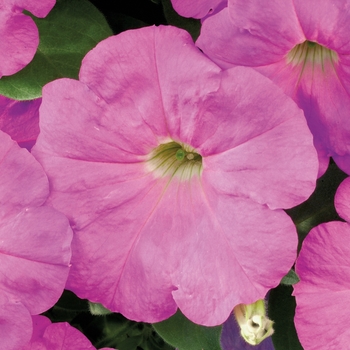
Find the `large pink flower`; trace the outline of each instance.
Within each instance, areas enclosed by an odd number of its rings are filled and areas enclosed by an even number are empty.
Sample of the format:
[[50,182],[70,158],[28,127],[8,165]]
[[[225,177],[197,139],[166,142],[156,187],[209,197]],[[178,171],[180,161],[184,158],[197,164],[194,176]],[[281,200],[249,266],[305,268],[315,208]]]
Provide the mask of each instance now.
[[236,65],[251,66],[271,79],[293,98],[304,111],[309,126],[314,136],[314,143],[319,152],[321,162],[320,175],[326,170],[328,157],[332,156],[342,169],[350,174],[350,123],[349,119],[350,99],[350,46],[349,42],[350,22],[350,0],[331,1],[325,0],[288,0],[284,1],[270,0],[255,1],[251,0],[229,0],[228,7],[216,15],[209,18],[203,23],[202,31],[197,43],[204,52],[222,67],[227,68]]
[[5,349],[16,349],[30,339],[32,331],[30,315],[35,315],[45,311],[55,304],[62,292],[68,275],[71,252],[70,246],[72,238],[72,232],[67,219],[64,215],[51,208],[43,205],[48,195],[49,190],[47,178],[41,166],[27,150],[21,148],[4,133],[0,130],[0,288],[1,292],[0,305],[1,312],[0,329],[1,347]]
[[[71,326],[66,322],[53,323],[47,318],[43,316],[33,316],[33,333],[29,344],[19,347],[20,350],[97,350],[86,337],[79,331],[75,328]],[[112,348],[104,348],[100,350],[112,350]]]
[[192,0],[171,0],[172,4],[174,8],[181,16],[188,17],[198,18],[200,19],[213,14],[217,12],[223,8],[227,6],[227,0],[196,0],[198,1]]
[[69,217],[74,230],[72,267],[67,286],[78,295],[122,313],[130,319],[156,322],[171,316],[178,307],[193,321],[208,325],[221,324],[236,304],[253,302],[264,297],[268,289],[277,285],[295,260],[297,239],[294,225],[281,208],[291,207],[306,199],[314,189],[318,164],[315,150],[301,110],[266,78],[249,68],[237,68],[223,72],[195,47],[187,32],[172,27],[151,27],[120,34],[103,41],[83,59],[79,80],[61,79],[44,86],[40,120],[40,134],[33,152],[48,174],[51,188],[50,203]]
[[305,239],[296,264],[296,270],[300,278],[300,282],[294,286],[294,294],[296,298],[297,305],[295,319],[295,324],[299,338],[305,350],[348,350],[350,341],[350,331],[347,325],[350,319],[348,306],[350,302],[350,209],[350,178],[346,178],[338,188],[335,199],[336,208],[340,216],[349,222],[329,222],[318,226],[312,230]]
[[29,101],[16,101],[0,95],[0,129],[10,135],[13,140],[17,141],[20,146],[30,149],[34,144],[39,133],[39,109],[41,102],[41,98]]
[[17,72],[26,66],[31,61],[35,54],[39,43],[39,39],[38,30],[35,23],[31,17],[22,13],[23,10],[27,10],[37,17],[45,17],[53,7],[56,1],[52,0],[0,0],[0,78],[5,75],[11,75]]

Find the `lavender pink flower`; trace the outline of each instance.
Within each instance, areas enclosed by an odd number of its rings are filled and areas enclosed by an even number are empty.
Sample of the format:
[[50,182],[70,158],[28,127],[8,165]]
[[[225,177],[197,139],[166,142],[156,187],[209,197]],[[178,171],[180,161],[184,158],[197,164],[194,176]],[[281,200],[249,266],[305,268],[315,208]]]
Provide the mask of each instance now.
[[249,68],[236,68],[223,72],[195,47],[188,33],[173,27],[160,26],[129,31],[102,41],[83,59],[79,80],[61,79],[45,85],[40,112],[40,134],[32,152],[42,165],[49,177],[51,193],[48,202],[68,216],[74,230],[72,266],[66,287],[79,296],[102,304],[111,311],[120,312],[130,319],[151,322],[161,321],[175,313],[178,307],[192,321],[206,325],[217,325],[225,321],[236,304],[249,304],[264,296],[269,289],[276,286],[292,265],[296,256],[297,237],[294,224],[281,208],[291,207],[305,200],[314,190],[318,164],[311,136],[301,110],[269,80]]
[[197,44],[207,55],[223,68],[240,65],[253,67],[272,80],[291,96],[304,111],[309,127],[314,136],[314,143],[319,153],[320,161],[320,175],[327,169],[328,159],[331,155],[341,169],[350,174],[350,124],[348,116],[350,105],[349,93],[350,89],[350,55],[349,35],[350,29],[350,4],[348,0],[341,0],[334,2],[326,0],[311,0],[306,2],[301,0],[274,1],[228,0],[228,8],[205,20]]
[[305,350],[345,350],[349,348],[350,330],[345,326],[349,320],[348,304],[350,300],[350,224],[350,177],[342,182],[337,191],[335,199],[335,205],[339,215],[348,222],[335,221],[322,224],[312,229],[305,239],[296,264],[296,271],[301,281],[294,286],[294,293],[297,304],[295,318],[295,323],[299,339]]
[[56,303],[62,292],[68,275],[71,249],[72,232],[66,217],[52,208],[43,205],[49,195],[49,187],[47,178],[41,166],[26,149],[22,149],[6,134],[0,131],[0,284],[1,294],[0,303],[2,312],[0,324],[1,347],[8,350],[15,349],[29,341],[32,331],[30,315],[36,315],[45,311]]
[[5,75],[11,75],[17,72],[26,66],[31,61],[35,54],[39,43],[39,36],[37,27],[32,18],[24,14],[23,9],[31,12],[34,16],[42,18],[46,16],[55,4],[55,0],[5,0],[1,1],[0,20],[0,78]]

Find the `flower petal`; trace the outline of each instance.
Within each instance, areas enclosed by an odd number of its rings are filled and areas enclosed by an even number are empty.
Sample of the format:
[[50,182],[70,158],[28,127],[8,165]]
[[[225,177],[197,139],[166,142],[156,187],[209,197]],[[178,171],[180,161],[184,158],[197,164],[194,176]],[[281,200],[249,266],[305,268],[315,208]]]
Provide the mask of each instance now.
[[17,214],[20,210],[30,206],[36,207],[42,205],[46,199],[49,193],[48,182],[47,178],[40,165],[30,154],[27,150],[19,148],[17,144],[6,134],[0,131],[0,170],[1,175],[0,188],[0,217],[3,221],[5,217]]
[[350,330],[343,325],[347,323],[349,318],[347,306],[350,301],[350,246],[344,243],[350,240],[350,227],[347,223],[339,222],[329,222],[318,226],[310,231],[304,242],[296,264],[296,271],[301,281],[294,286],[294,294],[296,298],[297,305],[295,319],[295,323],[299,339],[305,350],[314,350],[345,349],[350,340]]
[[255,66],[262,65],[279,60],[286,50],[277,47],[273,44],[256,36],[252,36],[248,31],[241,29],[234,25],[229,16],[228,8],[226,8],[218,13],[208,18],[203,22],[200,35],[195,44],[216,63],[221,67],[226,69],[237,65],[248,66],[246,65]]
[[340,185],[337,190],[334,201],[335,207],[339,215],[340,216],[347,221],[350,222],[350,200],[349,202],[350,194],[350,178],[346,178]]
[[[228,0],[228,4],[229,14],[234,24],[246,30],[251,34],[261,38],[279,47],[294,45],[303,40],[304,34],[299,22],[295,9],[294,0],[285,0],[283,3],[278,0],[259,1],[249,0]],[[278,40],[273,40],[273,38],[278,38]]]
[[10,137],[21,145],[29,146],[34,144],[39,133],[39,113],[38,111],[41,103],[41,99],[38,99],[30,101],[18,101],[7,98],[3,96],[0,96],[0,129],[10,135]]
[[31,317],[27,308],[23,306],[23,304],[17,301],[9,300],[5,294],[1,293],[0,296],[0,333],[1,345],[4,349],[9,350],[13,350],[22,349],[23,344],[29,342],[32,332],[32,322]]
[[350,129],[348,121],[348,111],[350,107],[350,85],[346,81],[346,74],[344,74],[341,64],[335,64],[327,60],[321,64],[301,64],[297,65],[287,64],[286,58],[276,64],[257,68],[257,70],[272,80],[297,102],[298,106],[303,109],[310,129],[314,137],[314,143],[320,154],[344,156],[350,153],[350,145],[349,141]]
[[[204,170],[203,177],[226,193],[248,197],[262,204],[266,204],[271,208],[288,208],[294,206],[308,198],[314,189],[318,166],[316,153],[312,145],[312,137],[306,125],[303,114],[291,100],[266,79],[252,70],[245,68],[237,67],[226,71],[227,76],[222,79],[221,89],[218,94],[212,95],[217,107],[213,114],[217,116],[212,125],[207,123],[205,118],[199,119],[196,128],[198,134],[202,137],[203,144],[196,140],[191,143],[204,157]],[[235,91],[228,103],[226,98],[228,91]],[[210,130],[213,135],[208,137],[206,129]],[[225,103],[225,109],[222,103],[218,102],[222,99]],[[211,105],[207,110],[214,110]],[[241,96],[249,96],[242,100]],[[203,140],[206,135],[208,140]]]
[[349,36],[350,26],[349,20],[350,6],[349,2],[346,0],[339,0],[335,2],[312,0],[306,2],[302,0],[293,0],[296,13],[303,31],[307,39],[318,43],[336,51],[341,54],[349,54],[350,50]]
[[47,178],[41,166],[27,150],[21,148],[4,133],[0,131],[0,195],[0,271],[0,287],[3,293],[20,302],[28,308],[31,313],[39,313],[45,311],[55,303],[62,292],[68,275],[72,234],[67,218],[52,208],[41,206],[48,196],[48,183]]
[[[87,338],[79,331],[75,328],[71,326],[66,322],[51,323],[49,319],[43,316],[33,316],[33,335],[30,343],[22,350],[95,350],[95,348]],[[110,348],[103,348],[106,349],[112,349]]]
[[1,3],[2,9],[0,16],[0,35],[1,39],[0,44],[0,78],[4,75],[11,75],[17,72],[26,66],[33,58],[39,43],[39,34],[35,23],[31,17],[20,12],[25,9],[31,12],[36,16],[41,17],[45,17],[55,4],[55,0],[44,0],[39,2],[35,0],[9,0]]
[[[77,158],[88,161],[111,162],[137,162],[145,159],[145,155],[157,144],[153,132],[150,128],[144,127],[144,123],[140,115],[134,107],[125,106],[123,99],[115,107],[108,104],[80,82],[72,79],[60,79],[47,84],[43,89],[43,98],[40,114],[47,116],[40,121],[40,137],[37,143],[43,143],[47,153],[56,154],[62,157]],[[124,109],[123,118],[119,118],[116,114],[119,109]],[[53,143],[49,141],[53,134],[57,138],[57,142]],[[57,99],[66,101],[55,108]],[[138,138],[139,142],[134,142],[134,138]],[[34,147],[32,153],[36,152]],[[71,118],[79,115],[79,117]]]
[[70,245],[72,237],[72,233],[67,220],[62,214],[48,207],[26,209],[15,217],[0,225],[0,256],[1,264],[0,285],[3,292],[22,302],[32,314],[37,314],[45,311],[57,301],[63,291],[68,274],[71,254]]
[[[134,139],[137,132],[143,143],[145,139],[156,139],[161,142],[169,136],[176,140],[180,140],[180,134],[186,131],[186,127],[181,124],[197,114],[197,106],[206,95],[218,89],[220,80],[216,74],[221,70],[207,58],[194,46],[190,36],[187,32],[171,26],[145,27],[142,31],[136,30],[108,38],[97,45],[95,49],[89,52],[84,59],[80,73],[80,81],[86,84],[112,108],[117,109],[123,108],[129,121],[124,123],[125,128],[129,124],[130,130],[123,130],[124,138]],[[143,134],[134,128],[147,124],[147,134]],[[149,132],[153,132],[154,136],[148,137]],[[133,64],[128,60],[133,56]],[[187,62],[196,62],[195,66]]]
[[197,1],[189,0],[172,0],[172,4],[174,8],[181,16],[185,17],[202,18],[209,15],[215,11],[217,7],[222,7],[227,4],[227,0],[201,0]]
[[0,34],[1,38],[0,45],[0,78],[4,75],[11,75],[19,71],[31,61],[36,51],[39,41],[38,34],[38,30],[35,23],[30,17],[20,13],[13,13],[5,11],[0,12]]
[[[199,181],[177,183],[174,178],[163,194],[162,189],[164,185],[150,186],[146,197],[142,194],[122,204],[115,204],[116,210],[96,220],[81,232],[77,231],[73,257],[89,256],[89,265],[82,261],[74,260],[67,286],[82,297],[88,296],[93,300],[103,300],[103,304],[111,310],[121,312],[128,318],[150,322],[155,322],[165,319],[175,312],[177,304],[188,318],[195,322],[208,325],[222,324],[236,303],[250,303],[264,296],[269,288],[276,286],[294,262],[296,251],[296,236],[295,229],[290,219],[284,212],[272,211],[243,199],[233,199],[228,196],[220,196],[211,191],[207,199]],[[125,193],[136,186],[133,182],[125,185]],[[264,244],[268,239],[269,248]]]

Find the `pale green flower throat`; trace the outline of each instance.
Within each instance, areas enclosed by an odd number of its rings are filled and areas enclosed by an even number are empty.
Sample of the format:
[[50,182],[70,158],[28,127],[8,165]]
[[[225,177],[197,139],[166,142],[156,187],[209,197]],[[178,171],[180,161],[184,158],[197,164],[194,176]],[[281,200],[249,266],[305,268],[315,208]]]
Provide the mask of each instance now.
[[150,170],[154,172],[157,176],[162,177],[168,176],[172,177],[176,176],[182,181],[188,180],[195,176],[200,176],[202,172],[202,156],[198,153],[190,146],[172,141],[167,143],[161,144],[150,153],[147,164]]
[[307,64],[312,64],[313,68],[316,65],[321,65],[322,69],[324,69],[324,65],[326,62],[330,62],[333,64],[338,62],[338,57],[337,53],[315,42],[310,41],[306,41],[302,43],[295,46],[287,55],[287,62],[293,65],[297,65],[301,64],[304,66]]

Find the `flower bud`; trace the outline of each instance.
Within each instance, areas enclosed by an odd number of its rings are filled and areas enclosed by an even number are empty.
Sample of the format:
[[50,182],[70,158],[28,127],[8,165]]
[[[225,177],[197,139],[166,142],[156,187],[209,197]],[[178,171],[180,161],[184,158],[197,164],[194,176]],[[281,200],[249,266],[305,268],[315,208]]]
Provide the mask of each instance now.
[[266,315],[264,300],[261,299],[250,305],[243,304],[239,304],[235,307],[233,311],[239,326],[241,330],[241,334],[245,341],[251,345],[257,345],[265,339],[273,334],[273,322]]
[[89,301],[88,303],[89,307],[89,310],[92,315],[97,316],[101,316],[110,314],[113,313],[102,305],[103,304],[98,303],[94,303]]

